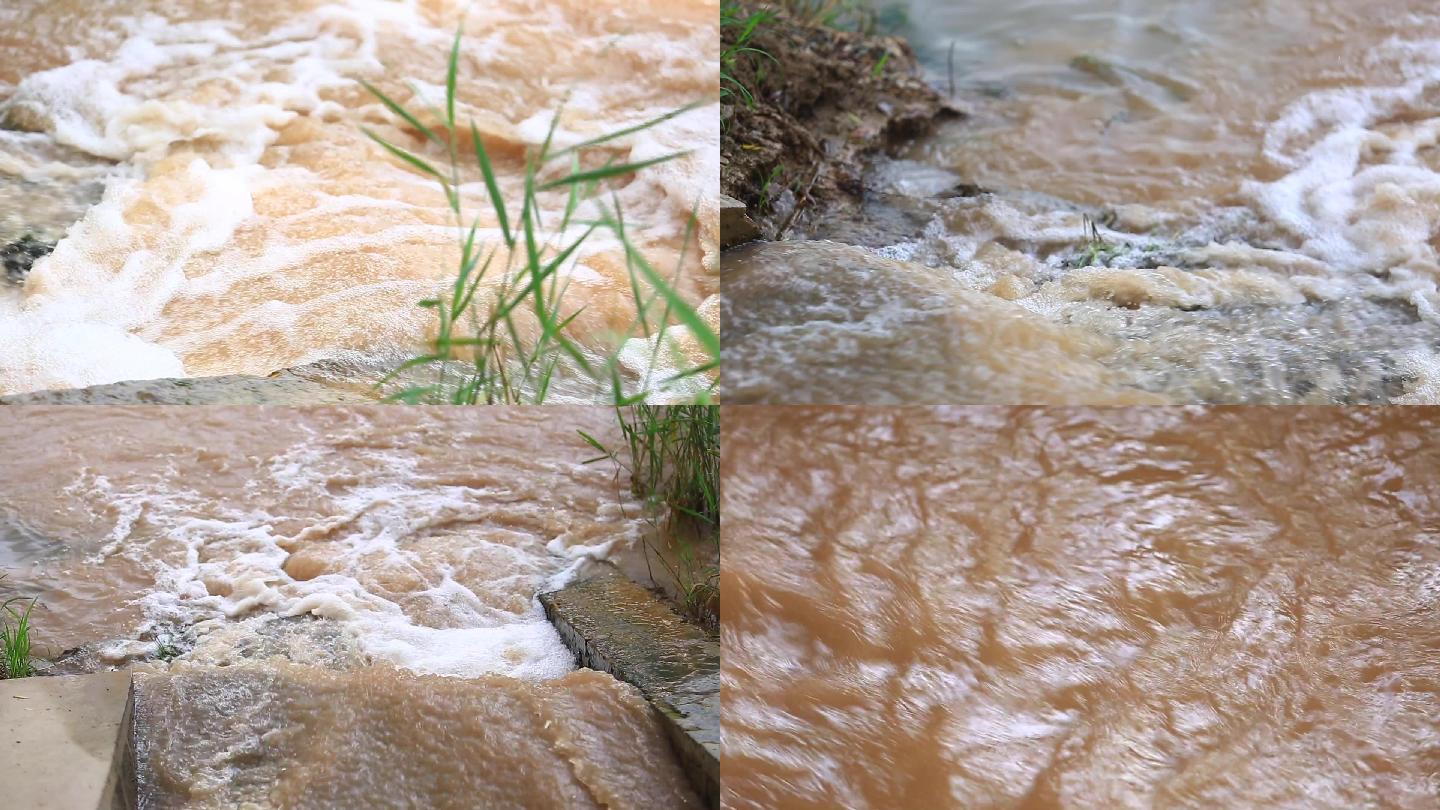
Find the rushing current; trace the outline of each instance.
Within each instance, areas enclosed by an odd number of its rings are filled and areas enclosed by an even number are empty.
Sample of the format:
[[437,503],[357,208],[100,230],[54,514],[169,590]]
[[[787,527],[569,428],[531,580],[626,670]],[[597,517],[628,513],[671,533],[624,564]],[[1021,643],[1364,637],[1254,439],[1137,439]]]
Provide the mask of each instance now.
[[[820,219],[798,236],[858,246],[837,257],[835,246],[807,242],[739,251],[727,263],[727,390],[731,401],[980,403],[1223,402],[1336,404],[1440,402],[1440,150],[1440,14],[1429,0],[985,0],[964,3],[908,0],[900,32],[914,44],[933,83],[970,114],[869,167],[864,211],[857,220]],[[788,301],[769,299],[791,274],[800,277]],[[902,295],[857,293],[900,284],[916,286]],[[736,329],[730,322],[758,309],[766,312]]]
[[1440,798],[1440,580],[1440,412],[1429,408],[1211,408],[1031,409],[746,408],[727,413],[724,426],[723,784],[728,808],[995,808],[1435,807]]
[[165,676],[138,675],[135,715],[139,740],[137,755],[143,810],[230,810],[237,807],[318,810],[346,807],[454,810],[509,807],[554,810],[698,810],[701,806],[679,770],[648,703],[631,687],[601,673],[584,669],[542,684],[495,676],[469,679],[422,676],[385,669],[339,672],[287,664],[206,668],[177,667]]
[[474,796],[522,796],[531,807],[685,807],[696,801],[642,697],[608,675],[576,670],[572,655],[543,614],[535,594],[558,587],[591,563],[632,548],[646,528],[642,506],[620,490],[610,465],[584,463],[595,453],[577,431],[614,443],[613,410],[581,407],[442,409],[365,406],[300,409],[35,406],[0,413],[0,595],[38,598],[33,618],[35,651],[56,673],[135,664],[144,671],[137,721],[142,783],[157,807],[316,806],[462,806]]
[[[587,153],[585,167],[684,154],[605,186],[606,206],[620,206],[638,249],[714,327],[718,191],[717,10],[713,0],[674,2],[461,2],[457,0],[142,0],[17,0],[0,8],[0,244],[30,237],[56,244],[25,273],[13,267],[0,285],[0,394],[158,377],[260,374],[327,359],[367,370],[369,382],[402,360],[424,353],[436,316],[416,303],[433,298],[457,273],[457,232],[439,184],[371,143],[362,127],[444,166],[446,155],[392,116],[358,81],[366,79],[434,125],[445,98],[446,64],[455,30],[463,25],[457,108],[461,154],[470,149],[470,120],[490,152],[513,225],[522,198],[525,158],[553,132],[558,147],[617,132],[693,104],[691,111]],[[583,350],[597,356],[619,351],[628,388],[695,363],[693,342],[677,331],[656,360],[636,329],[630,267],[615,236],[601,229],[564,270],[565,313],[580,312],[572,330]],[[479,215],[479,244],[500,246],[502,231],[474,165],[459,177],[467,218]],[[551,229],[569,204],[564,190],[539,194],[541,226]],[[487,284],[498,284],[501,254]]]

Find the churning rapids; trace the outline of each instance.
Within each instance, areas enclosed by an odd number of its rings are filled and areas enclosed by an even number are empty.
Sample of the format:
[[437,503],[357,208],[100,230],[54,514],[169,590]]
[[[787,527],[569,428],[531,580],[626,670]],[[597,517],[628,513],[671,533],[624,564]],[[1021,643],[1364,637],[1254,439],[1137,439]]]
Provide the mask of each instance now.
[[777,408],[759,407],[725,414],[723,470],[726,541],[723,575],[724,804],[733,810],[944,808],[1434,808],[1440,800],[1440,444],[1440,408]]
[[648,705],[635,689],[601,673],[580,669],[534,599],[590,563],[634,544],[645,526],[639,504],[622,500],[611,469],[582,463],[595,454],[576,430],[614,441],[613,411],[580,407],[441,409],[372,406],[302,409],[35,406],[1,412],[0,565],[6,595],[36,596],[35,644],[60,673],[131,664],[142,673],[137,715],[141,785],[151,807],[469,807],[699,807]]
[[1440,14],[1430,0],[1012,0],[908,0],[905,27],[936,87],[952,86],[970,114],[869,168],[864,212],[856,221],[816,221],[803,236],[852,246],[806,242],[741,249],[725,262],[726,393],[730,401],[1074,403],[1233,402],[1339,404],[1440,402]]
[[[639,250],[715,328],[718,213],[717,5],[713,0],[554,0],[550,2],[430,0],[17,0],[0,6],[0,244],[27,236],[57,245],[25,274],[18,262],[0,288],[0,394],[158,377],[269,373],[316,361],[332,361],[373,382],[398,362],[423,353],[435,314],[417,306],[454,277],[459,252],[441,188],[367,140],[362,126],[444,164],[443,156],[391,116],[356,80],[366,79],[409,107],[444,106],[446,61],[456,26],[464,23],[457,120],[474,120],[493,158],[503,196],[518,209],[526,151],[542,143],[558,110],[557,146],[565,146],[642,123],[692,103],[701,105],[652,129],[618,139],[585,161],[634,162],[682,151],[686,155],[616,182],[614,190]],[[572,327],[582,349],[599,356],[619,351],[623,376],[632,388],[694,363],[694,342],[676,327],[655,368],[646,339],[631,332],[636,314],[625,257],[615,236],[597,231],[567,273],[566,310],[585,309]],[[473,165],[460,179],[468,213],[479,213],[482,244],[500,244],[501,231]],[[556,222],[567,205],[563,191],[540,194],[541,222]]]

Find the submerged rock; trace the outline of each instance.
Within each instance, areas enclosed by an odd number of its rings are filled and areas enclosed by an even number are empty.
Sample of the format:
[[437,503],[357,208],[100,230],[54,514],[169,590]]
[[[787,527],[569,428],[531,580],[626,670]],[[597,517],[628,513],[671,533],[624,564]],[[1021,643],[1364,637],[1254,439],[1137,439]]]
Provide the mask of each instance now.
[[0,247],[0,262],[4,267],[6,279],[12,283],[21,284],[36,261],[52,252],[56,243],[37,239],[28,233],[14,241]]
[[686,782],[662,732],[637,690],[604,674],[578,670],[556,680],[531,682],[498,676],[459,678],[415,674],[380,666],[345,672],[281,662],[214,667],[181,665],[164,674],[139,674],[135,680],[133,740],[140,806],[161,808],[484,807],[584,808],[618,807],[700,808],[700,802]]
[[779,242],[746,246],[727,252],[723,280],[723,396],[729,403],[976,404],[1029,403],[1164,404],[1166,398],[1130,388],[1098,361],[1109,347],[1097,336],[1054,322],[999,297],[964,287],[946,271],[884,258],[862,248],[830,242]]

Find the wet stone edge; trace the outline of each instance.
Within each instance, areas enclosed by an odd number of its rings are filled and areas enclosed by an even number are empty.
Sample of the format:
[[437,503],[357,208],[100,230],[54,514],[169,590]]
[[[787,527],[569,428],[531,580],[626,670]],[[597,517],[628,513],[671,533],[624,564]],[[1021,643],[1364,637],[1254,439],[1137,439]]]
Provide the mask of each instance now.
[[596,573],[538,597],[546,615],[581,666],[607,673],[638,688],[652,705],[677,754],[680,764],[708,807],[718,808],[720,788],[719,747],[720,738],[719,639],[681,618],[655,596],[606,563]]

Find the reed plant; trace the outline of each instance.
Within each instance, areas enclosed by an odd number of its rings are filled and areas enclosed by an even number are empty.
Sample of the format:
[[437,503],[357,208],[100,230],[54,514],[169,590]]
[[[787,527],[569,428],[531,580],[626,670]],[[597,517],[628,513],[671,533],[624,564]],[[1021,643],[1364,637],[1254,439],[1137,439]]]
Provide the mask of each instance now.
[[35,674],[31,649],[31,635],[30,618],[37,600],[14,597],[0,603],[0,679],[29,677]]
[[701,405],[658,406],[642,403],[615,410],[624,447],[610,448],[583,430],[580,435],[601,454],[586,463],[611,460],[628,479],[629,491],[646,504],[646,512],[657,529],[664,527],[674,544],[675,560],[669,560],[660,548],[649,547],[678,587],[680,606],[687,616],[707,624],[717,620],[718,554],[705,553],[718,542],[720,436],[718,407]]
[[[673,388],[688,378],[707,375],[719,367],[720,337],[676,290],[685,255],[668,277],[650,263],[636,246],[618,198],[603,199],[602,189],[610,181],[681,156],[679,152],[632,162],[586,161],[620,139],[644,131],[697,107],[692,104],[642,123],[562,148],[553,143],[560,116],[557,110],[542,146],[526,154],[521,199],[505,200],[493,164],[474,121],[457,120],[456,99],[462,31],[457,31],[448,60],[444,111],[428,110],[443,126],[426,126],[419,115],[366,81],[363,85],[401,122],[443,151],[449,165],[439,166],[367,129],[365,134],[398,159],[439,183],[456,226],[460,257],[454,279],[435,297],[418,303],[436,314],[439,325],[427,352],[403,363],[381,381],[382,387],[417,368],[432,370],[434,382],[407,386],[389,398],[406,402],[539,404],[549,399],[559,379],[578,376],[592,390],[598,386],[617,406],[647,399],[652,391]],[[619,339],[642,337],[653,342],[645,379],[626,386],[617,345],[598,354],[575,341],[570,329],[584,308],[566,307],[566,273],[581,256],[583,247],[597,232],[613,236],[624,256],[636,316]],[[501,233],[497,244],[478,238],[480,218],[465,211],[461,190],[462,167],[472,159],[481,174],[487,203]],[[543,222],[537,195],[551,192],[566,193],[566,205],[558,221]],[[686,362],[673,339],[677,326],[693,335],[705,357],[698,363]],[[670,377],[657,380],[650,376],[666,351],[679,370]],[[708,401],[714,382],[706,382],[697,400]],[[462,155],[459,143],[467,129],[472,146]],[[585,220],[580,215],[588,202],[597,213]],[[687,247],[693,230],[693,217],[685,235]]]

